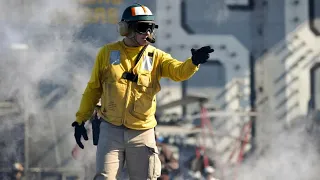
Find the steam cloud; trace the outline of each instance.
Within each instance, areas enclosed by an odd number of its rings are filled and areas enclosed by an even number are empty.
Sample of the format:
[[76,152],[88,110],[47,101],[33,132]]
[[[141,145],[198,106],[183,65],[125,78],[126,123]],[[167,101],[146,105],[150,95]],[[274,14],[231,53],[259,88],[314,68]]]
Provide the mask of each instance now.
[[[319,177],[318,173],[319,165],[318,161],[319,157],[319,140],[316,139],[319,135],[319,132],[313,131],[313,133],[308,133],[306,129],[310,121],[310,119],[303,118],[296,120],[296,124],[289,126],[280,121],[276,121],[272,118],[268,118],[260,119],[257,131],[258,137],[257,142],[259,146],[254,154],[246,160],[239,170],[238,174],[239,180],[259,179],[260,180],[279,180],[283,179],[298,180],[304,179],[309,180],[318,179]],[[270,117],[269,115],[265,114],[266,115],[261,117]]]
[[[71,157],[71,150],[75,144],[73,137],[73,130],[70,125],[74,118],[74,114],[77,110],[82,92],[90,75],[89,71],[98,48],[89,42],[80,41],[76,36],[83,26],[86,11],[80,7],[76,1],[70,0],[36,0],[24,1],[0,0],[0,21],[1,25],[0,34],[1,39],[0,64],[0,99],[15,99],[22,110],[23,114],[16,117],[12,117],[1,120],[0,133],[0,139],[7,143],[1,146],[1,157],[8,157],[0,161],[8,161],[13,158],[15,162],[23,159],[17,158],[15,152],[21,151],[20,143],[23,139],[24,133],[20,128],[21,134],[5,134],[27,118],[29,126],[29,155],[34,158],[29,159],[29,168],[37,167],[50,168],[62,167],[75,169],[84,168],[82,162],[94,161],[94,150],[89,142],[85,144],[84,159],[75,162]],[[301,129],[297,128],[292,131],[281,131],[279,122],[270,122],[275,126],[268,129],[278,129],[261,135],[268,140],[262,146],[266,149],[266,153],[256,155],[248,160],[239,172],[239,179],[257,179],[261,180],[268,179],[278,180],[283,179],[314,179],[319,177],[315,174],[317,167],[315,161],[319,159],[315,146],[304,133]],[[218,21],[224,21],[229,15],[219,11]],[[59,144],[58,148],[50,145]],[[56,21],[64,22],[59,25]],[[258,143],[264,142],[261,138]],[[82,177],[86,176],[84,171]]]
[[[28,134],[29,163],[24,166],[31,168],[39,167],[44,168],[67,168],[73,171],[83,168],[83,162],[94,161],[94,150],[85,156],[88,160],[75,161],[71,157],[71,150],[75,144],[71,123],[75,118],[75,113],[79,105],[82,93],[89,78],[92,65],[98,48],[89,42],[82,41],[76,36],[84,26],[83,22],[87,12],[80,5],[78,1],[68,0],[42,0],[23,1],[1,0],[0,5],[0,21],[1,25],[0,34],[1,38],[0,67],[0,100],[14,99],[20,108],[22,113],[17,116],[12,116],[1,119],[0,133],[3,144],[1,148],[1,157],[8,157],[0,161],[7,162],[25,161],[18,157],[18,152],[23,150],[23,142],[24,132],[23,128],[14,134],[5,134],[27,119],[29,127]],[[89,142],[86,147],[87,152],[94,147]]]

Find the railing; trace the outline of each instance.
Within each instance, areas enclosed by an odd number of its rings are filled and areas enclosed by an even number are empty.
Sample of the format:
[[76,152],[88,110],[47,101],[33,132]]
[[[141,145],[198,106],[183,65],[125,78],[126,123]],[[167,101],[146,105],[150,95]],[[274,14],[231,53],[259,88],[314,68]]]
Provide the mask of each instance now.
[[[247,152],[251,149],[251,128],[252,122],[250,117],[254,117],[257,116],[257,113],[251,112],[236,112],[232,111],[216,112],[207,112],[206,109],[202,109],[201,114],[201,128],[202,130],[199,136],[198,146],[203,149],[209,154],[206,154],[216,162],[217,174],[219,178],[226,179],[230,179],[230,177],[234,177],[239,166]],[[216,124],[220,124],[221,125],[217,128]]]

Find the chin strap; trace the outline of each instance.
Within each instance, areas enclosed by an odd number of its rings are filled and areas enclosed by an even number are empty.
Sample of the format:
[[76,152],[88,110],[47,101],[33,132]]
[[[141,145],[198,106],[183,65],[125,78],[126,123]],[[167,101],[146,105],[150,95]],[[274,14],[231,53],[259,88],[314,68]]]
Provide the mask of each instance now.
[[136,32],[135,32],[131,35],[133,36],[128,36],[129,39],[135,43],[135,44],[139,46],[144,46],[142,45],[137,41],[136,36]]

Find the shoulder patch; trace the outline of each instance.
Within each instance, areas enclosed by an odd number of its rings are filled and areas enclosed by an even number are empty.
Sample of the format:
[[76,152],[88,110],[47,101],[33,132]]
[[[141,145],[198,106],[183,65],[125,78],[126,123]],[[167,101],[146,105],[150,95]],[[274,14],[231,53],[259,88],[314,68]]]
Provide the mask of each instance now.
[[120,63],[120,51],[118,50],[114,50],[110,52],[110,56],[109,60],[110,64],[115,65],[121,64]]

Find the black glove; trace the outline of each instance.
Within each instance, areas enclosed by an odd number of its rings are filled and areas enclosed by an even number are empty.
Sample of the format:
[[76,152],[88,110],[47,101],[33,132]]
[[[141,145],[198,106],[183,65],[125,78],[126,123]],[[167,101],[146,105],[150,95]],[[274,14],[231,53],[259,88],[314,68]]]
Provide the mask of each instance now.
[[200,64],[206,63],[209,58],[209,53],[210,53],[214,52],[214,48],[213,50],[210,46],[207,46],[203,47],[199,48],[201,49],[197,49],[197,50],[192,48],[191,50],[192,54],[192,61],[194,65],[198,66]]
[[83,121],[81,125],[78,124],[78,122],[73,122],[72,125],[73,128],[74,126],[75,130],[74,135],[76,142],[80,148],[84,149],[84,146],[81,141],[81,136],[83,136],[84,140],[88,140],[87,131],[84,126],[85,123]]

